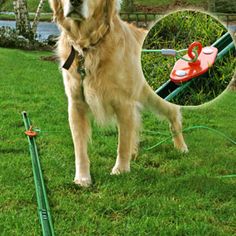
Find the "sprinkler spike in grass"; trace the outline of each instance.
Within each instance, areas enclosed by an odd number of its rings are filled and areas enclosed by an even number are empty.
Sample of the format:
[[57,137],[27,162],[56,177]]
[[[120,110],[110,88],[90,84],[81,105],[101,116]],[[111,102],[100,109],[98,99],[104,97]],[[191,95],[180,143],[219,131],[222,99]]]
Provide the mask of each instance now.
[[44,182],[38,153],[35,138],[37,134],[33,129],[27,114],[24,110],[22,114],[23,119],[26,131],[25,130],[29,144],[30,155],[31,155],[33,173],[37,199],[38,207],[38,211],[40,222],[41,223],[43,236],[54,236],[54,233],[50,210],[47,198],[46,189]]

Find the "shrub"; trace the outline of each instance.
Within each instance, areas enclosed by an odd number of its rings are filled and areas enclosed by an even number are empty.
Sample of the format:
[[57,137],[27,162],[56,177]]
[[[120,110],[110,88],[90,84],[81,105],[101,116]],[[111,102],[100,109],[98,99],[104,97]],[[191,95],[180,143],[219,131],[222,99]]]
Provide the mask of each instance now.
[[36,40],[30,40],[18,34],[18,33],[14,28],[8,27],[3,27],[5,26],[1,27],[0,28],[0,47],[14,48],[27,49],[31,50],[40,49],[50,49],[50,46],[49,46],[45,43],[40,42]]

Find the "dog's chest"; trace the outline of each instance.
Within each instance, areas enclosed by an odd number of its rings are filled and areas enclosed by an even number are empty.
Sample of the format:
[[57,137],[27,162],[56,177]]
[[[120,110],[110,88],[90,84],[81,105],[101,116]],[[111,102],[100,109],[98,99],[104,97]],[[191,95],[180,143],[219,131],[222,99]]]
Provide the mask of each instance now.
[[114,115],[114,113],[112,105],[112,101],[111,97],[109,93],[109,89],[106,83],[101,78],[99,79],[92,76],[86,76],[83,81],[83,88],[84,98],[86,102],[89,106],[91,111],[96,119],[100,124],[106,124]]

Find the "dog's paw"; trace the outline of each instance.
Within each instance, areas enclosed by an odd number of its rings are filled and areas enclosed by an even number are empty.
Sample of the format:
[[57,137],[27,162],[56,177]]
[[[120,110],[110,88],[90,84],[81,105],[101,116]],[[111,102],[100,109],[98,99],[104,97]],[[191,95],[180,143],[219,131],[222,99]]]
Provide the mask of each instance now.
[[181,145],[176,146],[178,145],[175,145],[175,148],[181,152],[184,153],[188,153],[188,148],[186,144],[185,143]]
[[91,185],[92,181],[91,182],[91,177],[90,176],[88,177],[82,177],[76,178],[74,179],[74,183],[80,186],[85,187],[89,187]]
[[134,150],[132,154],[131,155],[131,160],[137,161],[136,160],[138,156],[138,150]]
[[120,175],[122,173],[130,172],[130,168],[128,165],[127,167],[119,165],[115,165],[112,170],[110,174],[113,175]]

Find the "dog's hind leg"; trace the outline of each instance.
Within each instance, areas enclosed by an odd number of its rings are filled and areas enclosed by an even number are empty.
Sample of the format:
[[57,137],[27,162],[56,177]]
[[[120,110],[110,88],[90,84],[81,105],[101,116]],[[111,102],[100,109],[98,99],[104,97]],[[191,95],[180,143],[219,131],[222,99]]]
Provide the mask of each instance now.
[[139,136],[140,126],[141,122],[140,113],[137,107],[135,110],[134,117],[135,121],[134,119],[134,129],[133,136],[131,140],[132,144],[131,145],[131,157],[133,160],[137,160],[136,159],[138,155],[139,147]]
[[129,172],[130,170],[130,164],[131,156],[133,153],[136,143],[137,139],[133,139],[137,133],[137,129],[136,131],[137,125],[136,108],[134,104],[122,104],[122,106],[120,106],[115,109],[116,111],[117,121],[118,125],[119,137],[118,145],[117,156],[116,162],[112,170],[111,174],[117,175],[124,172]]
[[166,101],[160,97],[156,94],[155,93],[148,84],[145,84],[142,93],[141,98],[141,102],[147,107],[148,107],[156,113],[167,118],[170,124],[170,129],[172,133],[173,137],[174,145],[177,149],[183,152],[187,152],[188,150],[187,146],[184,141],[184,139],[182,133],[182,124],[180,108],[179,106]]

